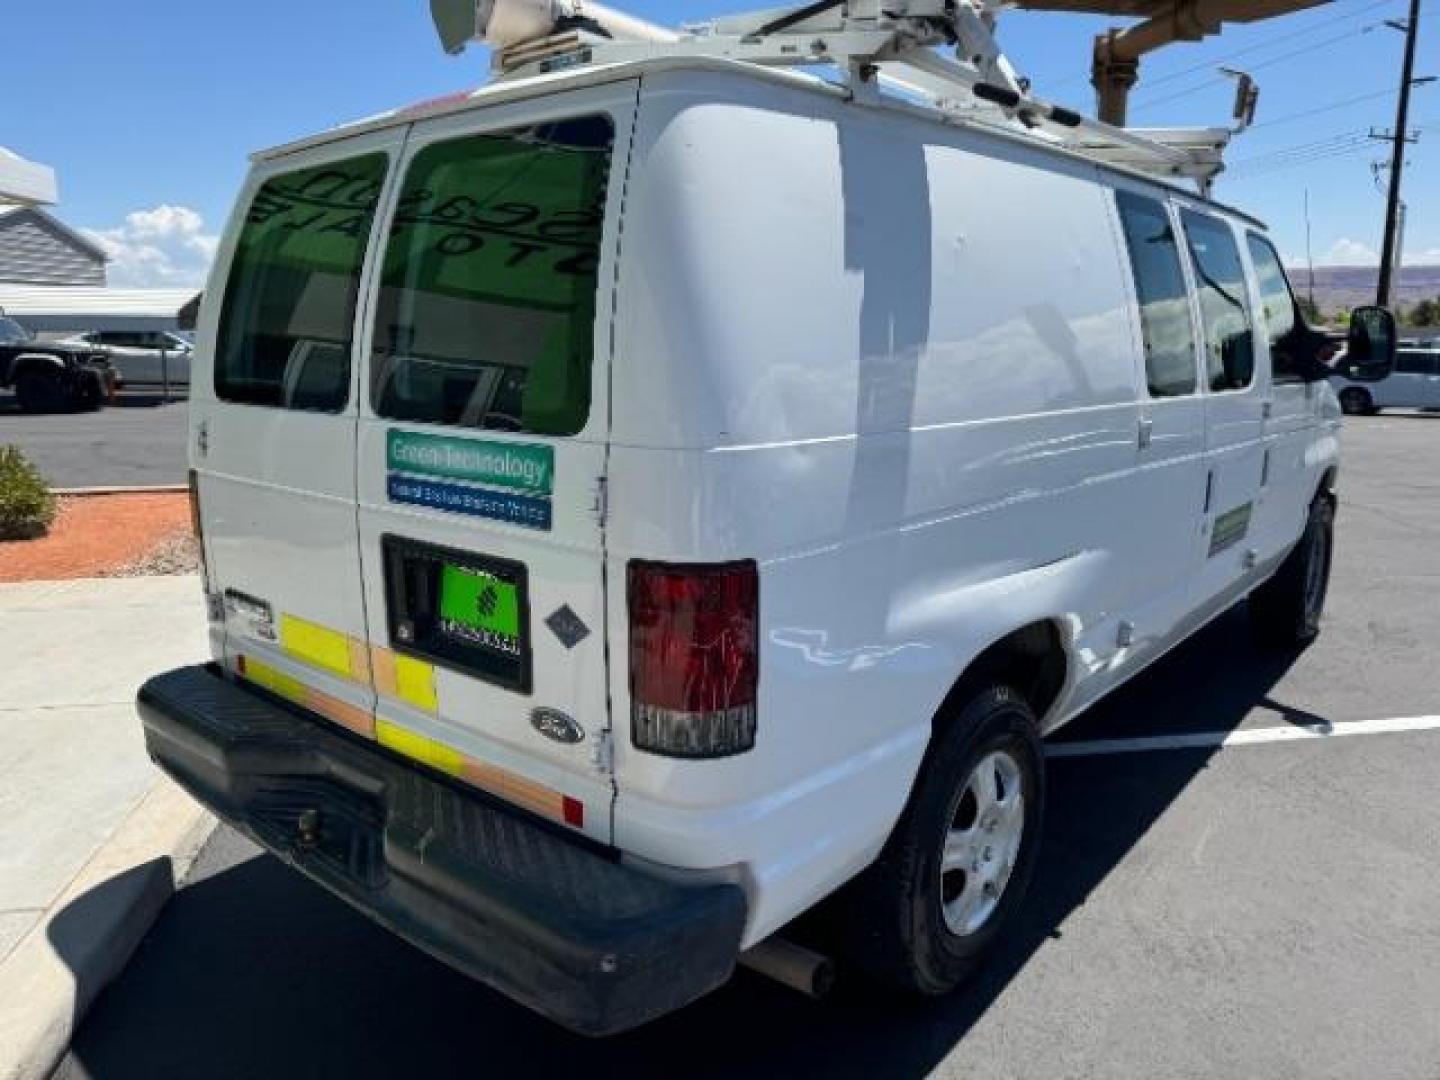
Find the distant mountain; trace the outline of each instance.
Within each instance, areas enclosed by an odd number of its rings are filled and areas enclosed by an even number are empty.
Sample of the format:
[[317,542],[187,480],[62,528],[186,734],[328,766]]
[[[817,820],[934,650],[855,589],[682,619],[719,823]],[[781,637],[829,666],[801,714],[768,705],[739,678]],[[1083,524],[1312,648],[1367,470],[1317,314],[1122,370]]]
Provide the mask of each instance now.
[[[1362,304],[1373,303],[1378,280],[1378,270],[1374,267],[1327,267],[1316,267],[1314,274],[1314,298],[1321,311],[1327,315]],[[1405,267],[1395,285],[1395,299],[1400,308],[1409,307],[1422,300],[1440,298],[1440,265]],[[1289,274],[1297,292],[1304,297],[1310,293],[1309,270],[1303,266],[1289,268]]]

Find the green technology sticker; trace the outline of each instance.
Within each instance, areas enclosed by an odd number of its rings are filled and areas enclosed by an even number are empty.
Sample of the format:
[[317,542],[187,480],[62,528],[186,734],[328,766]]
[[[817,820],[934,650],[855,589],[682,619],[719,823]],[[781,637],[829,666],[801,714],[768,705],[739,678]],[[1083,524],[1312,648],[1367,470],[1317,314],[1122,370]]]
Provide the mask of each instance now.
[[524,527],[546,531],[552,528],[551,498],[554,481],[554,451],[550,446],[467,439],[391,430],[387,439],[388,494],[391,501],[497,520]]

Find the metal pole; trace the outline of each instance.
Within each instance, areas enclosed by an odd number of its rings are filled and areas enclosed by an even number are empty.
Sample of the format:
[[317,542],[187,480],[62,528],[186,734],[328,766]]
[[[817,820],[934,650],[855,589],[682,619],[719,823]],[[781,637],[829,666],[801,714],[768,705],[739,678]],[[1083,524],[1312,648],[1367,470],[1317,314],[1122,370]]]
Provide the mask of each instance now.
[[1318,311],[1315,304],[1315,269],[1313,255],[1311,218],[1310,209],[1310,194],[1307,186],[1304,192],[1304,207],[1306,231],[1306,242],[1308,273],[1308,290],[1309,300],[1312,310]]
[[162,374],[162,385],[163,401],[168,404],[171,400],[171,396],[168,363],[168,349],[162,348],[161,352]]
[[1376,305],[1389,308],[1392,298],[1399,209],[1403,169],[1407,143],[1407,126],[1420,12],[1420,0],[1410,0],[1410,6],[1395,129],[1393,133],[1393,148],[1385,228],[1376,298]]

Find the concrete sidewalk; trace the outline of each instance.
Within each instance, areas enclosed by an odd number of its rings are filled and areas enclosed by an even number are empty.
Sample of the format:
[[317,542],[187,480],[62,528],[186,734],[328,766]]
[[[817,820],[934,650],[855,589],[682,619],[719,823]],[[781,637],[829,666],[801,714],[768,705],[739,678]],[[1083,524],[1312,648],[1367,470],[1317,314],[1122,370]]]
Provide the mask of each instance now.
[[209,831],[209,816],[157,772],[148,760],[133,702],[139,684],[158,671],[203,659],[207,654],[203,601],[197,577],[177,577],[0,585],[0,823],[0,1079],[46,1076],[68,1044],[70,1033],[95,994],[121,969]]

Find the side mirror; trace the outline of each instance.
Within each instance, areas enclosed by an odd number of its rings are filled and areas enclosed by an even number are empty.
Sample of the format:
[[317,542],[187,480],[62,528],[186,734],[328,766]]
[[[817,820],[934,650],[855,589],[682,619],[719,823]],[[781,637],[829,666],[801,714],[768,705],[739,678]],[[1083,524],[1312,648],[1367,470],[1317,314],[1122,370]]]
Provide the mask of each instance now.
[[1347,339],[1346,368],[1361,369],[1365,378],[1373,379],[1382,378],[1393,370],[1396,356],[1397,338],[1396,320],[1392,312],[1377,306],[1357,307],[1352,313]]

